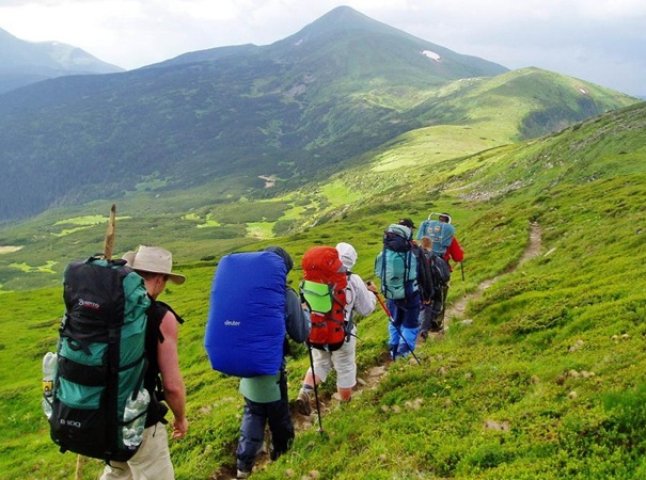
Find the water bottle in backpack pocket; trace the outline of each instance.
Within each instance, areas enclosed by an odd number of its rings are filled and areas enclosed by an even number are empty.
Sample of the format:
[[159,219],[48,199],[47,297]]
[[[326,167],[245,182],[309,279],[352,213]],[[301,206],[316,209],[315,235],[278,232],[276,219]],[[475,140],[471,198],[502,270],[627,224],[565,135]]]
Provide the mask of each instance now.
[[43,378],[42,383],[43,393],[42,406],[45,416],[49,419],[52,414],[52,406],[54,391],[54,379],[56,374],[57,358],[56,353],[51,352],[47,352],[43,358],[42,368],[43,372]]
[[124,411],[122,434],[123,444],[129,448],[136,448],[141,444],[145,427],[146,415],[150,399],[149,392],[142,386],[136,394],[131,396],[127,400]]

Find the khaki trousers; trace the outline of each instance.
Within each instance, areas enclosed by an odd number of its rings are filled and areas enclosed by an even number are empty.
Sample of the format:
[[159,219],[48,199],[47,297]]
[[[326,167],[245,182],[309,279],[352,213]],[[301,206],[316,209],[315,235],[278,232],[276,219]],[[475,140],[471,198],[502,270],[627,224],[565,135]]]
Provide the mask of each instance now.
[[158,423],[145,429],[141,446],[133,457],[126,462],[111,462],[111,465],[106,466],[100,480],[175,480],[174,472],[170,457],[167,431],[164,424]]

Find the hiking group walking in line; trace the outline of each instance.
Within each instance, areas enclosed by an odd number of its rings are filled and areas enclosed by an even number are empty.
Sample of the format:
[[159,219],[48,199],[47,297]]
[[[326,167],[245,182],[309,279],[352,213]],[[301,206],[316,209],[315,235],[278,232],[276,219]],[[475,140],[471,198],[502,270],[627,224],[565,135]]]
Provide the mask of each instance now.
[[[213,279],[205,335],[205,348],[213,370],[240,377],[239,390],[245,400],[236,455],[237,478],[248,478],[264,443],[266,425],[271,433],[269,455],[273,461],[289,450],[295,436],[289,403],[284,357],[289,353],[289,339],[307,345],[310,362],[294,405],[298,413],[309,416],[315,403],[322,432],[318,387],[334,369],[339,401],[350,401],[357,382],[357,317],[369,316],[379,303],[388,317],[387,344],[391,360],[412,356],[419,338],[425,340],[430,332],[443,331],[444,313],[451,272],[449,260],[462,263],[464,256],[449,215],[442,212],[423,221],[414,240],[415,223],[407,217],[386,227],[382,248],[374,261],[374,275],[379,278],[380,288],[352,271],[359,257],[355,247],[345,241],[333,246],[313,246],[302,257],[303,278],[297,291],[288,286],[287,276],[294,266],[290,254],[282,248],[274,245],[261,251],[226,254],[219,262]],[[156,299],[169,281],[180,285],[186,278],[173,271],[172,254],[161,247],[141,245],[136,251],[126,253],[121,261],[98,257],[68,265],[64,280],[65,312],[53,371],[45,372],[48,381],[44,389],[43,407],[49,420],[52,439],[64,450],[106,460],[102,480],[155,478],[159,480],[174,479],[165,425],[168,408],[173,413],[172,437],[178,439],[187,435],[186,394],[178,360],[178,327],[184,320],[168,305]],[[50,371],[52,353],[46,362]]]

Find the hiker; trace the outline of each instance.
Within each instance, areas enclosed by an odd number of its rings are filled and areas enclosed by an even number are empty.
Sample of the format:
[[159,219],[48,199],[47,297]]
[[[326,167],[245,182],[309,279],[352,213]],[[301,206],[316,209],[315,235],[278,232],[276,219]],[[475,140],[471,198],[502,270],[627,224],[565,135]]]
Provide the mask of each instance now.
[[110,480],[140,478],[153,478],[157,480],[171,480],[175,478],[168,445],[168,438],[164,418],[169,406],[174,416],[172,427],[172,438],[177,439],[184,437],[189,429],[185,411],[186,392],[178,361],[178,324],[184,321],[168,305],[156,299],[163,292],[169,280],[178,285],[184,283],[186,277],[172,271],[172,254],[161,247],[140,245],[137,250],[128,252],[122,257],[143,279],[151,304],[148,313],[145,354],[148,364],[144,378],[144,386],[148,391],[151,399],[147,413],[143,440],[135,455],[126,462],[111,461],[105,468],[100,480]]
[[[444,254],[443,257],[446,261],[452,260],[455,262],[462,262],[464,259],[464,253],[462,248],[455,234],[452,235],[451,241]],[[439,221],[441,222],[451,224],[451,218],[448,213],[443,213],[439,215]]]
[[387,307],[392,316],[391,320],[388,326],[390,355],[393,360],[406,356],[414,349],[419,331],[419,316],[422,305],[430,302],[433,295],[433,286],[428,263],[420,248],[412,239],[415,226],[410,218],[404,218],[397,224],[390,225],[384,235],[384,248],[377,257],[375,263],[375,274],[381,279],[381,288],[387,300]]
[[428,332],[442,332],[444,327],[443,323],[446,294],[448,290],[448,283],[450,279],[450,267],[443,257],[437,255],[433,252],[432,241],[429,236],[423,236],[421,242],[421,247],[429,265],[434,286],[433,295],[430,302],[424,305],[420,314],[420,337],[424,340],[428,339]]
[[357,367],[356,362],[356,326],[352,320],[353,311],[365,317],[374,311],[376,303],[375,287],[366,285],[359,275],[351,271],[357,260],[358,256],[354,247],[348,243],[342,242],[335,245],[338,255],[345,269],[348,278],[344,311],[345,329],[347,333],[345,341],[339,349],[332,351],[313,348],[312,353],[314,375],[311,366],[306,373],[296,403],[297,410],[304,415],[311,415],[311,401],[315,380],[317,385],[325,381],[329,373],[333,368],[336,372],[337,391],[341,401],[348,402],[351,398],[353,389],[356,384]]
[[[268,422],[271,433],[272,448],[270,450],[270,459],[275,460],[289,449],[295,435],[288,404],[288,396],[284,357],[286,353],[287,339],[280,339],[283,354],[279,372],[274,375],[264,375],[242,378],[239,389],[244,397],[245,401],[239,441],[236,453],[237,461],[237,478],[246,478],[250,475],[257,455],[263,446],[265,426]],[[287,287],[285,294],[284,322],[287,335],[293,340],[300,343],[307,339],[310,329],[309,313],[303,310],[298,294],[291,288]],[[293,268],[293,262],[289,254],[282,247],[272,246],[264,250],[278,255],[284,262],[287,273]]]
[[424,317],[419,335],[426,341],[429,332],[443,332],[446,301],[448,293],[450,277],[452,270],[449,260],[457,262],[463,262],[464,254],[455,234],[455,229],[451,223],[451,216],[447,213],[440,213],[437,222],[429,219],[422,224],[418,233],[418,238],[421,238],[423,247],[426,255],[433,268],[438,285],[430,305],[423,313]]
[[[452,224],[452,217],[447,213],[442,213],[438,214],[431,214],[421,225],[416,238],[420,240],[425,236],[431,238],[433,252],[443,257],[448,262],[450,259],[456,262],[462,262],[464,258],[464,253],[459,243],[455,234],[455,228]],[[439,220],[432,220],[432,215],[437,215]]]

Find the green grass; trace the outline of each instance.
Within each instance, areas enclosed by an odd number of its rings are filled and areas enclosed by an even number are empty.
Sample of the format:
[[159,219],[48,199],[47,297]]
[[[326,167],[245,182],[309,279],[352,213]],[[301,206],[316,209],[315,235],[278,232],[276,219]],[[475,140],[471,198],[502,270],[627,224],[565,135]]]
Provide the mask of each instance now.
[[[464,158],[447,158],[437,163],[390,171],[380,176],[361,165],[332,177],[328,183],[277,202],[248,203],[224,208],[221,215],[271,218],[276,226],[281,220],[302,220],[294,212],[316,211],[317,225],[284,237],[257,241],[245,238],[245,224],[197,229],[195,213],[201,219],[218,208],[137,217],[118,222],[117,245],[121,251],[147,241],[163,243],[177,255],[178,270],[189,277],[185,286],[171,286],[162,296],[187,320],[180,332],[180,357],[188,391],[189,436],[171,447],[178,479],[205,479],[233,461],[242,404],[235,380],[210,371],[202,345],[212,275],[218,257],[227,251],[261,248],[273,242],[287,248],[297,265],[289,280],[296,286],[302,274],[298,266],[303,253],[313,245],[350,241],[360,253],[356,271],[369,280],[385,226],[406,215],[419,223],[432,211],[451,211],[466,254],[464,282],[455,271],[448,301],[474,291],[482,281],[502,275],[466,312],[470,325],[455,319],[442,340],[425,343],[418,351],[422,366],[399,362],[391,366],[380,384],[324,417],[325,438],[314,429],[299,433],[291,452],[252,477],[257,479],[316,478],[356,479],[429,478],[484,479],[634,479],[646,474],[645,350],[646,326],[646,245],[642,224],[646,214],[646,138],[642,135],[646,110],[643,105],[599,118],[538,141],[492,149]],[[0,344],[0,397],[7,420],[0,451],[0,478],[71,478],[75,467],[76,455],[58,453],[49,438],[39,404],[40,361],[45,352],[54,348],[62,305],[61,286],[2,294],[0,318],[4,330]],[[2,232],[1,244],[31,246],[32,266],[86,256],[102,246],[103,224],[59,239],[52,237],[52,216]],[[387,319],[378,311],[359,322],[358,374],[379,363],[385,350]],[[308,362],[305,349],[297,347],[288,364],[290,396],[294,398]],[[540,255],[513,271],[529,241],[530,222],[539,222],[543,233]],[[101,468],[100,462],[87,461],[85,476],[93,479]],[[346,208],[337,194],[356,193],[359,202]],[[397,154],[398,144],[373,156]],[[333,381],[323,387],[324,395],[334,391]],[[19,286],[24,274],[9,281]],[[1,258],[24,254],[24,249]]]

